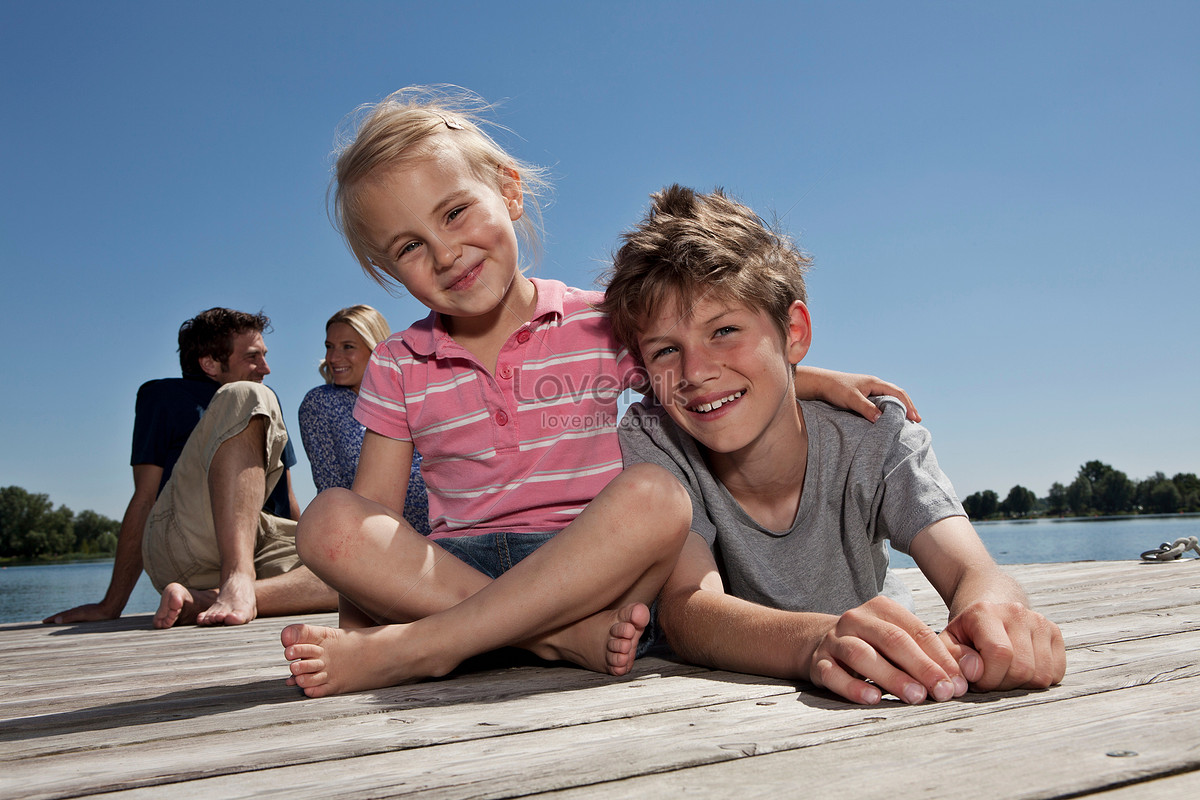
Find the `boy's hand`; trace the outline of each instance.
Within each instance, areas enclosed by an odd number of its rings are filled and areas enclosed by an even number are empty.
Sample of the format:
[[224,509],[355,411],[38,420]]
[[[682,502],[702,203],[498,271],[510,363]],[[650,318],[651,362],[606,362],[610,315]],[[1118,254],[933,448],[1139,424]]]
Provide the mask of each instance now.
[[973,649],[982,660],[981,674],[974,678],[968,676],[975,691],[1005,690],[1020,688],[1045,689],[1060,682],[1065,673],[1066,661],[1064,640],[1058,626],[1040,614],[1017,602],[978,602],[969,606],[957,615],[941,634],[943,641],[952,651],[964,645]]
[[[889,598],[879,596],[837,617],[830,629],[817,644],[810,662],[810,681],[854,702],[866,704],[879,703],[883,692],[889,692],[911,705],[922,702],[928,697],[941,701],[962,695],[967,691],[968,681],[944,641],[913,614]],[[970,649],[955,642],[954,646],[960,656],[967,659]]]
[[868,399],[868,395],[887,395],[895,397],[903,402],[907,410],[907,418],[914,422],[920,422],[921,418],[908,394],[900,387],[871,375],[844,373],[820,368],[799,365],[795,368],[796,386],[796,396],[800,399],[811,399],[822,400],[834,406],[854,412],[875,423],[882,411]]

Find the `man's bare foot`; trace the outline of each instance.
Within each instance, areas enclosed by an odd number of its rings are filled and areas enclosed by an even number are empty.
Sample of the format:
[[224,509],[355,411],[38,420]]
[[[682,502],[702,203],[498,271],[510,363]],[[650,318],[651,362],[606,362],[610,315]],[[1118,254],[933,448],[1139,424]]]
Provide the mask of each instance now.
[[625,675],[631,670],[637,654],[637,646],[650,620],[648,606],[640,602],[626,605],[616,610],[604,610],[557,631],[537,641],[524,646],[540,657],[550,660],[566,660],[591,670],[616,676]]
[[213,603],[196,616],[197,625],[238,625],[248,623],[257,616],[257,607],[253,575],[233,574],[223,582]]
[[302,624],[294,624],[283,628],[281,635],[285,658],[291,663],[287,684],[300,687],[309,698],[386,687],[421,678],[443,675],[455,666],[436,668],[423,667],[420,658],[412,658],[416,648],[411,647],[410,625],[400,624],[347,630]]
[[169,583],[162,592],[159,608],[153,618],[153,627],[161,629],[169,628],[177,624],[191,624],[195,622],[198,615],[217,601],[218,590],[190,590],[178,583]]

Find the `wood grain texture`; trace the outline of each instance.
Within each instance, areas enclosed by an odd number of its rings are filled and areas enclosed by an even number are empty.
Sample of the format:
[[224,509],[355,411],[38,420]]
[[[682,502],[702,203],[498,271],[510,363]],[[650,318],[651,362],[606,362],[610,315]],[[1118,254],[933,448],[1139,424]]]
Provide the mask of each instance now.
[[[1043,692],[1002,692],[912,707],[887,699],[876,707],[851,706],[807,685],[699,668],[660,659],[641,659],[632,675],[617,679],[527,659],[479,665],[442,680],[311,701],[288,686],[277,632],[296,618],[264,619],[239,628],[151,631],[148,616],[71,627],[0,625],[0,798],[136,797],[384,797],[493,798],[543,795],[570,797],[768,797],[836,793],[857,797],[1099,797],[1120,800],[1197,796],[1200,745],[1200,559],[1166,563],[1090,562],[1005,567],[1024,584],[1034,604],[1061,625],[1068,645],[1068,673],[1062,685]],[[918,572],[904,569],[923,619],[938,627],[945,621],[944,605]],[[304,618],[329,625],[332,616]]]

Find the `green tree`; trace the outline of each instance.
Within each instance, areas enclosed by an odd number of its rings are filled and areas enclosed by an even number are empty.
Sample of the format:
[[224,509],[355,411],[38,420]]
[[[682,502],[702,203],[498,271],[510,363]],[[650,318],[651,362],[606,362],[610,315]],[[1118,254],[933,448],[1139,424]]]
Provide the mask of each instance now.
[[979,509],[980,519],[986,519],[996,514],[999,508],[999,497],[997,493],[991,490],[985,490],[980,494]]
[[1013,516],[1025,516],[1032,511],[1037,500],[1036,496],[1031,490],[1018,484],[1013,487],[1001,505],[1001,510],[1006,514]]
[[85,510],[76,516],[74,523],[74,548],[76,552],[91,554],[102,553],[110,554],[115,551],[115,547],[109,548],[102,546],[102,541],[106,534],[111,534],[115,538],[119,531],[120,522],[90,510]]
[[1049,510],[1053,514],[1060,516],[1066,513],[1069,506],[1066,487],[1058,482],[1054,482],[1050,487],[1046,498]]
[[1181,494],[1181,501],[1179,511],[1192,512],[1200,511],[1200,478],[1194,473],[1178,473],[1171,479]]
[[1102,512],[1108,514],[1121,513],[1130,510],[1134,499],[1136,490],[1134,485],[1124,472],[1110,468],[1098,481],[1093,484],[1093,503]]
[[18,556],[24,554],[26,539],[38,528],[42,517],[51,512],[52,504],[46,494],[32,494],[17,486],[0,487],[0,556]]
[[1079,515],[1086,514],[1092,507],[1092,484],[1085,475],[1081,472],[1066,490],[1067,501],[1072,513]]
[[1146,508],[1154,513],[1176,513],[1182,504],[1182,497],[1175,483],[1169,480],[1162,480],[1155,483],[1149,491],[1149,501]]

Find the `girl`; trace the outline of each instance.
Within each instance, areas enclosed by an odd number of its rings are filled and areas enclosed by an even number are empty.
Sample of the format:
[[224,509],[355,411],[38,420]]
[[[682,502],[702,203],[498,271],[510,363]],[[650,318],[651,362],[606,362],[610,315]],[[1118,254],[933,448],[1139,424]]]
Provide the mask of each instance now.
[[[364,271],[384,286],[391,278],[432,311],[429,316],[376,348],[362,383],[355,415],[367,428],[353,490],[323,491],[303,514],[296,539],[304,563],[342,595],[339,629],[291,624],[280,634],[293,683],[311,697],[390,685],[416,678],[444,675],[472,655],[509,645],[619,676],[631,668],[654,598],[673,567],[690,526],[690,504],[677,480],[656,465],[642,464],[623,471],[615,424],[619,393],[639,383],[634,359],[613,338],[607,318],[594,309],[602,295],[524,276],[519,266],[517,232],[534,245],[540,172],[511,158],[478,126],[478,99],[427,89],[406,89],[373,106],[337,160],[332,199],[337,222]],[[401,514],[414,447],[423,453],[432,531],[428,539],[414,532]],[[855,388],[823,378],[824,392],[861,406]],[[858,388],[894,392],[897,388],[863,377]]]
[[[329,320],[325,328],[325,356],[318,369],[325,382],[309,391],[300,405],[298,415],[302,441],[311,466],[314,483],[319,492],[332,487],[351,488],[357,469],[365,428],[353,418],[353,410],[371,352],[378,343],[390,336],[390,329],[384,316],[369,305],[355,305],[338,311]],[[423,534],[429,534],[428,507],[425,485],[420,471],[421,455],[414,452],[404,504],[404,517],[416,531]]]

